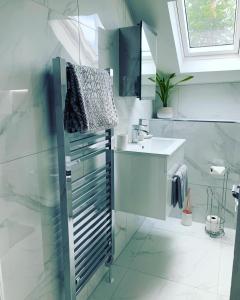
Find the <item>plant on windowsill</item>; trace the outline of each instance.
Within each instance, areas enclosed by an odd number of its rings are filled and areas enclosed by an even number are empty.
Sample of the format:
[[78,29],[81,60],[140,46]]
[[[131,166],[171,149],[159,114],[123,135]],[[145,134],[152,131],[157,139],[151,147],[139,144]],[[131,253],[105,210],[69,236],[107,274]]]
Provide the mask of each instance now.
[[169,106],[169,98],[170,94],[180,83],[185,82],[192,79],[194,77],[190,75],[178,81],[176,81],[176,75],[175,73],[169,74],[165,74],[161,72],[158,72],[155,77],[150,77],[149,80],[156,83],[156,93],[159,97],[161,101],[163,106],[157,113],[157,117],[160,118],[172,118],[173,116],[173,111],[172,107]]

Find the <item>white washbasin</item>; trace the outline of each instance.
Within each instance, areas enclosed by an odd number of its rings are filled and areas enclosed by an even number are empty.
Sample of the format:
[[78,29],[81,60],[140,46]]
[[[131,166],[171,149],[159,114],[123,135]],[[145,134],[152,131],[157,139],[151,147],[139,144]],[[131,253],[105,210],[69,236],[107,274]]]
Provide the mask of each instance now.
[[179,147],[185,143],[185,139],[166,138],[152,137],[154,138],[144,140],[144,141],[137,143],[139,144],[129,143],[125,149],[120,151],[138,153],[157,155],[166,155],[168,156],[173,154]]

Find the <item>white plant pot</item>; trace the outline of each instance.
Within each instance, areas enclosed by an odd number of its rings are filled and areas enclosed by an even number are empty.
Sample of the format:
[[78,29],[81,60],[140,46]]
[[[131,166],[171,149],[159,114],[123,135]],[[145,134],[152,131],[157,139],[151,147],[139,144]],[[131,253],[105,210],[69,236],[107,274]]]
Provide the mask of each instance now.
[[171,107],[164,107],[160,109],[159,109],[157,113],[157,117],[160,118],[173,118],[173,108]]

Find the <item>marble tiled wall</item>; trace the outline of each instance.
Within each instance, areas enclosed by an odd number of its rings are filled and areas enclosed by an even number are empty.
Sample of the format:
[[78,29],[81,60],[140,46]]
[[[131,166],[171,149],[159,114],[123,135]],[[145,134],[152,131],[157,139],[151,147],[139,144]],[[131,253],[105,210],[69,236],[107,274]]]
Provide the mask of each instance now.
[[[239,120],[240,102],[240,82],[230,83],[221,83],[199,84],[191,84],[190,81],[188,85],[181,85],[170,94],[169,105],[173,107],[174,118],[181,118],[203,120],[219,120],[232,121]],[[155,102],[155,112],[163,106],[158,98]]]
[[[78,41],[76,16],[78,16],[77,0],[1,0],[0,5],[0,63],[1,67],[0,78],[0,296],[1,300],[58,300],[62,299],[61,241],[60,237],[58,177],[57,150],[52,89],[51,64],[52,58],[60,56],[70,61],[78,62],[80,44],[80,55],[81,63],[96,66],[99,59],[98,46],[98,31],[91,25],[81,25],[81,30],[89,33],[85,36],[92,47],[90,52],[84,51],[86,45]],[[105,29],[113,29],[131,24],[131,18],[123,0],[83,1],[79,0],[79,15],[97,14]],[[132,98],[125,99],[116,97],[116,101],[120,117],[119,131],[124,131],[141,116],[151,117],[151,102],[142,103]],[[142,219],[136,216],[116,213],[116,250],[118,254],[138,227]],[[84,292],[87,296],[95,286],[105,271],[102,268]],[[75,28],[72,35],[64,33],[69,29],[69,24]],[[82,23],[87,20],[83,18]]]
[[[231,190],[232,184],[239,183],[240,179],[239,148],[240,150],[240,124],[233,124],[214,122],[195,122],[159,120],[155,119],[150,121],[151,127],[151,133],[155,136],[181,138],[186,139],[185,148],[185,161],[189,170],[189,182],[191,190],[191,196],[193,207],[193,219],[199,222],[203,222],[206,215],[207,201],[207,186],[215,187],[220,199],[222,184],[222,179],[212,177],[209,173],[210,165],[224,165],[231,168],[228,184],[227,198],[226,227],[235,227],[236,218],[234,201],[231,195]],[[180,216],[179,210],[175,209],[172,212],[172,216]]]
[[240,120],[240,83],[238,82],[236,83],[225,83],[203,84],[190,84],[181,86],[171,95],[170,100],[170,104],[173,106],[176,119],[177,118],[188,118],[204,120]]
[[[151,130],[153,135],[186,139],[185,150],[185,159],[189,169],[189,180],[192,191],[192,199],[194,210],[193,214],[194,220],[203,222],[206,215],[207,197],[206,192],[207,186],[216,187],[219,194],[221,194],[222,179],[218,180],[209,175],[209,169],[211,165],[224,165],[231,169],[229,179],[227,197],[226,226],[235,228],[236,218],[234,203],[231,193],[232,184],[238,184],[240,181],[240,157],[239,153],[240,145],[240,124],[233,124],[220,121],[235,121],[240,120],[240,83],[217,83],[215,84],[191,84],[179,87],[171,96],[171,105],[174,111],[174,118],[181,121],[161,120],[155,119],[151,121]],[[207,120],[216,121],[214,122],[190,122],[184,121],[184,119]],[[173,210],[172,215],[180,216],[179,211]]]

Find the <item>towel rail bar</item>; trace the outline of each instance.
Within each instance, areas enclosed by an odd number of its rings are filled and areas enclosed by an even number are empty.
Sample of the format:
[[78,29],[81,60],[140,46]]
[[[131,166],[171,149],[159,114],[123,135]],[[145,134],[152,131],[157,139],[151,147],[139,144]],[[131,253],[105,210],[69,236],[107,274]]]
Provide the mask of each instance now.
[[[97,193],[93,195],[90,192],[89,195],[89,199],[85,201],[88,203],[80,201],[79,200],[82,200],[82,198],[78,198],[79,205],[78,204],[77,209],[75,204],[73,208],[74,224],[75,224],[80,213],[82,213],[86,206],[88,207],[88,204],[92,204],[93,200],[95,202],[97,202],[99,198],[103,195],[106,197],[107,193],[105,192],[105,188],[103,187],[102,189],[97,191]],[[85,205],[84,205],[85,203],[87,204]]]
[[85,273],[81,279],[77,276],[76,277],[76,287],[77,285],[76,293],[77,295],[81,291],[81,287],[84,283],[84,282],[88,281],[92,274],[101,266],[102,262],[105,258],[106,257],[111,255],[111,249],[108,251],[107,251],[100,256],[99,257],[97,261],[87,270],[89,271]]
[[105,203],[100,203],[98,207],[93,209],[93,210],[86,214],[80,219],[80,223],[78,227],[74,227],[74,235],[77,239],[78,233],[79,235],[81,231],[88,222],[90,222],[97,216],[101,213],[106,212],[108,205]]
[[88,189],[94,188],[94,187],[98,185],[104,181],[104,183],[108,183],[109,180],[111,180],[110,176],[111,176],[109,172],[108,173],[104,172],[99,175],[100,176],[92,180],[81,185],[75,185],[75,189],[73,189],[73,193],[74,195],[78,195],[80,193],[84,193],[88,191]]
[[100,207],[106,198],[107,197],[109,197],[110,200],[109,194],[107,195],[105,194],[103,195],[97,199],[96,198],[96,203],[95,201],[90,203],[87,208],[86,210],[80,212],[74,219],[74,225],[73,223],[74,229],[74,233],[78,228],[83,219],[87,217],[93,210],[96,210],[96,207]]
[[74,140],[71,142],[70,143],[70,147],[71,151],[76,147],[82,146],[83,144],[87,144],[87,145],[91,144],[95,144],[96,143],[100,141],[98,140],[105,140],[106,136],[106,134],[102,134],[100,135],[96,135],[98,136],[94,135],[83,139],[78,139]]
[[107,244],[103,245],[96,250],[95,253],[93,253],[89,260],[85,263],[83,267],[79,269],[77,268],[75,273],[75,277],[80,279],[84,277],[95,264],[99,259],[99,257],[101,254],[105,254],[106,255],[110,250],[111,245],[105,245]]
[[75,234],[74,235],[74,243],[75,243],[85,235],[88,229],[90,229],[95,226],[99,223],[105,221],[110,217],[110,211],[109,209],[105,209],[98,214],[96,214],[96,216],[89,220],[90,221],[86,224],[83,224],[83,226],[81,226],[80,231]]
[[[75,202],[77,204],[84,199],[90,197],[94,192],[96,193],[101,189],[105,190],[105,185],[108,184],[109,180],[107,177],[107,176],[101,178],[96,181],[92,181],[91,183],[87,184],[82,187],[80,187],[73,192],[73,206],[75,206]],[[85,189],[89,188],[88,189],[88,190]]]
[[96,170],[90,173],[85,176],[79,178],[74,181],[72,181],[72,188],[73,190],[77,188],[75,187],[82,184],[83,181],[84,183],[92,180],[96,178],[101,175],[98,175],[103,172],[109,172],[111,171],[111,167],[108,162],[104,167],[99,168]]
[[69,142],[72,143],[78,140],[81,142],[82,142],[89,138],[93,138],[93,137],[97,138],[102,135],[106,135],[104,136],[109,137],[109,132],[107,132],[104,130],[100,130],[100,131],[92,133],[79,133],[81,132],[68,133],[69,138]]
[[63,249],[62,251],[64,266],[64,287],[65,299],[70,300],[76,300],[77,296],[98,268],[105,263],[109,265],[114,254],[113,215],[113,159],[112,140],[113,130],[111,129],[87,133],[68,133],[64,128],[64,118],[65,102],[67,87],[66,61],[60,57],[53,59],[54,90],[56,113],[56,125],[58,148],[59,178],[60,196],[60,211],[62,225],[61,229]]
[[76,147],[73,149],[71,149],[71,157],[73,161],[74,159],[82,156],[84,154],[82,153],[94,151],[96,149],[102,148],[106,148],[107,145],[109,148],[109,141],[105,140],[101,140],[95,143],[81,145],[80,147]]
[[81,276],[81,274],[85,273],[86,269],[91,265],[91,262],[96,260],[97,256],[103,252],[103,249],[107,249],[109,247],[106,242],[107,241],[107,237],[103,237],[97,245],[89,250],[87,254],[82,258],[78,260],[80,261],[76,261],[75,266],[75,273]]
[[100,243],[98,242],[105,239],[109,239],[111,233],[109,230],[106,232],[104,232],[95,239],[94,240],[89,247],[88,245],[83,249],[81,249],[81,254],[76,257],[75,255],[76,266],[80,264],[81,260],[89,255],[89,250],[95,249],[95,245],[96,246]]
[[74,250],[75,260],[79,256],[85,247],[85,246],[89,246],[89,244],[93,242],[96,238],[102,234],[106,234],[109,229],[109,225],[111,220],[109,219],[107,222],[102,225],[98,226],[97,227],[90,230],[89,231],[87,236],[86,234],[84,238],[82,238],[77,244],[76,242]]
[[104,149],[99,149],[90,153],[85,155],[82,157],[81,158],[82,161],[92,158],[100,154],[106,153],[106,148],[102,148]]

